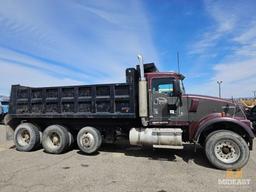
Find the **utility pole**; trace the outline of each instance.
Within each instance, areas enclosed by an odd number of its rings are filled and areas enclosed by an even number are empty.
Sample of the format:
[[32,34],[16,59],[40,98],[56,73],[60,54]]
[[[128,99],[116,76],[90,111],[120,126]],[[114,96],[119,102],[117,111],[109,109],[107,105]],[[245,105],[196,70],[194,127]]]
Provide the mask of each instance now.
[[256,90],[253,91],[254,95],[255,100],[256,98]]
[[221,83],[222,85],[223,81],[217,81],[217,82],[219,89],[219,98],[221,98]]

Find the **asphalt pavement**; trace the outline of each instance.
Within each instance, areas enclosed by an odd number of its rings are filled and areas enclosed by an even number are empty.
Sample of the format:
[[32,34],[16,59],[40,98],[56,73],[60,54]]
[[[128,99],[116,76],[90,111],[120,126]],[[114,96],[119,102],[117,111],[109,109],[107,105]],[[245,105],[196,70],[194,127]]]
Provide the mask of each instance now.
[[[198,192],[213,191],[244,191],[248,192],[252,191],[256,192],[256,150],[252,151],[250,159],[247,165],[243,168],[241,172],[228,172],[216,169],[211,166],[204,155],[204,150],[200,147],[195,153],[192,145],[186,145],[183,150],[160,149],[156,150],[130,146],[125,142],[117,144],[107,144],[103,145],[98,153],[93,155],[84,155],[77,149],[71,150],[63,154],[57,155],[47,154],[42,149],[31,152],[17,152],[10,141],[4,144],[0,142],[0,192],[22,192],[28,191],[33,192],[38,191],[42,192],[63,191],[113,192],[153,192],[194,191]],[[3,126],[1,127],[0,128],[3,134]]]

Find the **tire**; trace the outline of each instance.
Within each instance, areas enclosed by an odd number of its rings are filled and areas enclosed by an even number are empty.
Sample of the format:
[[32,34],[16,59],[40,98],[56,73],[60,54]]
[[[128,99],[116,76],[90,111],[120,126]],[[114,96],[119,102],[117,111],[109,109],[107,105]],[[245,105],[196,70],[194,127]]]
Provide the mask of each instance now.
[[204,143],[200,143],[200,144],[204,149],[205,147],[205,145],[207,141],[212,135],[218,133],[216,132],[221,132],[224,130],[217,130],[215,131],[214,131],[207,135],[207,136],[203,142]]
[[53,125],[49,126],[44,130],[42,140],[42,144],[44,149],[47,153],[56,154],[60,154],[67,150],[67,149],[71,143],[71,139],[68,131],[65,127],[58,125]]
[[72,147],[74,143],[74,139],[73,134],[69,131],[68,130],[68,135],[69,139],[68,148],[71,148]]
[[102,136],[100,131],[96,129],[96,133],[97,132],[99,137],[98,148],[102,145]]
[[247,164],[250,154],[248,145],[244,139],[239,135],[231,131],[224,130],[222,131],[219,130],[212,133],[206,138],[205,151],[207,157],[211,164],[217,168],[225,170],[231,169],[234,170],[240,169]]
[[39,128],[31,123],[23,123],[19,125],[18,126],[15,130],[14,135],[14,141],[16,148],[16,150],[21,151],[27,152],[31,151],[35,149],[41,144],[40,133]]
[[102,141],[102,137],[99,131],[96,129],[92,127],[84,127],[78,132],[77,139],[77,144],[80,150],[86,154],[91,154],[96,152],[101,145]]

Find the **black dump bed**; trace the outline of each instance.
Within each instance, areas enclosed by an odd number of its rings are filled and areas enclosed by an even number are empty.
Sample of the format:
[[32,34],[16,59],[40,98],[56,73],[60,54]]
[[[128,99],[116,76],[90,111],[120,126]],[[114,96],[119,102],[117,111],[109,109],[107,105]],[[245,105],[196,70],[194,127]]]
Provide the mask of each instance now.
[[39,88],[35,87],[29,87],[17,85],[12,85],[9,110],[9,115],[15,118],[138,118],[138,106],[137,102],[138,92],[138,70],[129,67],[126,71],[126,83],[90,85],[69,86],[53,87],[43,87]]

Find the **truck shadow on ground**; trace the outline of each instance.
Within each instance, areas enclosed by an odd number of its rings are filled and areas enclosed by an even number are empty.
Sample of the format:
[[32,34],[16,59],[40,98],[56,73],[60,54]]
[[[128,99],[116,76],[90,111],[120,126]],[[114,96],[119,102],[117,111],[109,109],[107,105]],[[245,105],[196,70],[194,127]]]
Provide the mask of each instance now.
[[[208,161],[205,155],[204,149],[202,147],[198,146],[196,152],[194,152],[194,145],[192,144],[186,144],[184,145],[184,149],[180,150],[166,149],[157,149],[132,146],[127,143],[123,143],[121,144],[103,144],[98,153],[92,155],[99,155],[101,151],[102,152],[122,153],[127,156],[140,157],[144,157],[149,159],[150,160],[170,161],[175,162],[180,158],[187,163],[191,162],[191,161],[198,165],[208,168],[214,169]],[[79,154],[83,154],[79,151],[78,152]]]

